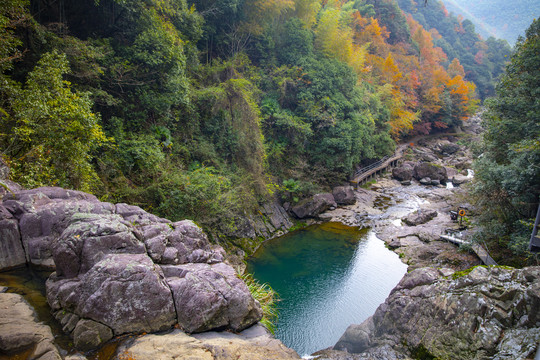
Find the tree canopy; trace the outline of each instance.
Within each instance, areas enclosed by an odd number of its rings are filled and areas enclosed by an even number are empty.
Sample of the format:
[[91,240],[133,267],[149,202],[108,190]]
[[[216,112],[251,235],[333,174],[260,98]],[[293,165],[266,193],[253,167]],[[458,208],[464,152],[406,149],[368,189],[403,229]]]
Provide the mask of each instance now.
[[491,240],[496,244],[509,249],[518,254],[525,254],[540,198],[540,120],[540,105],[538,101],[540,90],[540,20],[535,20],[526,32],[526,37],[518,39],[514,53],[496,90],[497,96],[486,102],[487,109],[483,117],[486,131],[484,136],[483,155],[476,163],[476,183],[475,192],[484,210],[482,220],[482,231],[479,235],[486,239]]

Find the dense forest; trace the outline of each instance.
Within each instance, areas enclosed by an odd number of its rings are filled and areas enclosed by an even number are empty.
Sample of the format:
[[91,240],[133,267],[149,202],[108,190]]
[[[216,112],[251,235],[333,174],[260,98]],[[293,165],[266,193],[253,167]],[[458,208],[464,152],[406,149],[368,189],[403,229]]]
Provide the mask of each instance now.
[[407,8],[402,11],[395,0],[205,0],[85,1],[63,0],[2,0],[0,11],[0,149],[11,170],[12,179],[27,187],[53,185],[93,192],[105,201],[126,201],[173,220],[191,218],[209,230],[233,226],[240,215],[256,211],[259,205],[275,197],[298,199],[347,180],[356,167],[393,152],[396,142],[410,136],[445,130],[458,126],[477,109],[478,102],[493,92],[495,80],[500,74],[510,48],[496,39],[480,40],[470,22],[456,20],[441,7],[431,6],[432,12]]
[[526,31],[526,36],[518,39],[515,51],[496,90],[496,96],[486,101],[486,111],[483,116],[485,130],[483,143],[479,149],[480,155],[475,164],[476,180],[473,191],[480,209],[480,227],[476,235],[479,240],[486,241],[492,249],[507,251],[522,256],[515,265],[522,266],[524,256],[533,263],[532,254],[527,251],[539,204],[540,194],[540,106],[539,98],[540,92],[540,20],[536,19]]

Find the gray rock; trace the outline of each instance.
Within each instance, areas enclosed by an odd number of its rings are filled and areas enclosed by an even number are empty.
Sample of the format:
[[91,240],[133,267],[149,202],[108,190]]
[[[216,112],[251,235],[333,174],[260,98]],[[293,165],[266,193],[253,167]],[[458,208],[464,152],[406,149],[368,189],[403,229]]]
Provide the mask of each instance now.
[[442,183],[446,183],[448,178],[445,167],[436,165],[432,163],[427,162],[423,162],[416,165],[414,169],[413,175],[416,180],[419,180],[425,178],[429,178],[432,180],[438,180]]
[[83,351],[88,351],[96,348],[113,338],[113,332],[109,327],[91,320],[81,319],[77,324],[73,332],[74,344],[77,349]]
[[435,180],[431,180],[431,185],[436,186],[442,185],[441,184],[440,180],[433,179]]
[[63,331],[68,334],[71,334],[75,328],[80,319],[80,317],[73,313],[63,310],[59,311],[57,311],[54,315],[56,319],[60,322]]
[[437,211],[433,210],[425,209],[420,209],[410,214],[406,217],[401,220],[406,224],[410,226],[414,226],[427,223],[436,217],[437,217]]
[[218,328],[223,328],[228,326],[235,331],[240,331],[257,322],[262,316],[261,306],[251,296],[248,288],[237,276],[233,268],[221,263],[216,265],[200,264],[193,264],[174,266],[162,266],[168,285],[172,291],[178,316],[178,323],[187,333],[200,332]]
[[461,149],[460,146],[454,143],[447,141],[441,141],[438,146],[437,149],[438,152],[444,155],[451,155],[457,152]]
[[402,165],[402,166],[392,169],[392,176],[399,181],[408,181],[412,180],[413,176],[413,172],[414,170],[412,165],[406,164]]
[[445,277],[438,270],[429,268],[419,269],[406,274],[384,303],[376,311],[372,318],[362,324],[350,327],[335,346],[336,349],[345,350],[349,352],[360,352],[359,358],[367,358],[389,346],[403,355],[411,358],[413,350],[423,348],[427,356],[435,358],[470,359],[525,359],[534,354],[540,339],[540,266],[522,269],[509,269],[498,267],[476,267],[469,274]]
[[371,340],[372,334],[375,328],[375,324],[373,322],[373,317],[369,317],[369,318],[359,325],[353,324],[348,327],[345,332],[338,341],[334,347],[335,350],[345,350],[349,352],[356,353],[360,353],[369,348],[371,344]]
[[297,205],[292,208],[292,211],[294,215],[301,219],[311,217],[315,217],[323,212],[327,210],[331,207],[336,207],[337,205],[334,198],[332,194],[328,193],[323,193],[321,194],[317,194],[310,198],[304,200]]
[[50,328],[43,324],[36,322],[36,315],[32,308],[28,305],[21,295],[9,293],[0,293],[0,353],[12,357],[17,358],[16,356],[24,353],[31,359],[44,359],[61,360],[60,354],[54,344],[54,338]]
[[467,176],[461,175],[457,174],[459,175],[455,175],[452,179],[452,184],[456,186],[458,186],[468,182],[472,179],[471,178]]
[[401,181],[400,184],[404,186],[410,186],[411,184],[411,180],[403,180],[405,181]]
[[161,269],[153,263],[146,254],[115,254],[106,255],[89,270],[75,279],[61,278],[54,272],[47,281],[47,300],[53,310],[72,309],[80,318],[90,319],[110,327],[116,335],[132,332],[150,332],[164,330],[171,327],[176,321],[176,314],[170,289],[166,283]]
[[427,177],[423,178],[419,180],[420,184],[425,185],[431,185],[431,180],[432,182],[431,178]]
[[87,272],[97,263],[110,254],[147,254],[143,243],[138,240],[133,233],[131,228],[117,215],[75,214],[71,219],[70,225],[64,230],[60,236],[52,241],[52,253],[56,267],[57,277],[72,278]]
[[388,247],[391,249],[396,249],[400,247],[401,247],[401,243],[400,239],[393,239],[389,244],[388,242]]
[[352,205],[356,203],[356,199],[353,187],[351,186],[338,186],[333,189],[332,193],[336,203],[339,205]]
[[26,264],[26,256],[23,247],[19,231],[17,220],[8,217],[12,215],[8,211],[2,212],[6,209],[0,205],[0,215],[5,214],[5,217],[0,218],[0,270],[3,270],[19,266]]

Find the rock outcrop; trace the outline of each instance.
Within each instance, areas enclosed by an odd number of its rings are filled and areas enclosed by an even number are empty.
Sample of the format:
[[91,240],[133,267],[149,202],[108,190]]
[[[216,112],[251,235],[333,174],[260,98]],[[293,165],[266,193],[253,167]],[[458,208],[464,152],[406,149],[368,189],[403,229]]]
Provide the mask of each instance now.
[[396,359],[416,356],[420,353],[431,357],[445,359],[527,359],[534,355],[540,339],[540,266],[521,269],[509,269],[498,267],[477,267],[468,273],[455,273],[449,269],[422,268],[412,271],[405,276],[384,303],[380,305],[375,314],[360,325],[351,325],[333,349],[360,354],[358,358],[367,359],[380,359],[374,355],[390,348],[395,353],[386,359]]
[[116,359],[189,359],[212,360],[216,359],[225,360],[285,360],[300,359],[297,353],[285,347],[280,341],[272,338],[260,325],[253,327],[238,334],[211,332],[189,336],[177,330],[168,334],[152,335],[147,335],[139,338],[123,341],[118,348]]
[[56,270],[47,281],[47,300],[55,315],[67,333],[71,333],[78,348],[86,350],[96,347],[113,336],[122,334],[161,331],[176,325],[187,332],[201,332],[219,328],[240,331],[259,321],[262,315],[260,304],[252,298],[248,288],[237,276],[233,268],[223,262],[225,253],[222,248],[211,244],[201,229],[189,220],[173,223],[150,214],[135,206],[105,203],[86,193],[55,188],[39,188],[6,195],[3,202],[7,220],[14,222],[19,226],[2,228],[12,237],[17,237],[15,228],[19,229],[28,261],[33,264],[50,267]]
[[300,219],[311,217],[311,218],[316,217],[320,214],[329,209],[337,207],[337,204],[335,200],[333,195],[329,193],[320,193],[322,194],[317,194],[309,198],[302,201],[291,209],[293,214]]
[[413,172],[414,168],[409,164],[403,164],[402,166],[392,169],[392,176],[399,181],[408,181],[412,180],[413,176]]
[[15,358],[43,360],[58,360],[62,359],[57,349],[54,344],[54,338],[50,328],[35,321],[36,315],[31,307],[26,302],[21,295],[9,293],[0,293],[0,354]]
[[406,217],[401,220],[406,224],[410,226],[415,226],[426,223],[437,217],[437,212],[436,210],[424,209],[420,209],[410,214]]
[[353,187],[351,186],[338,186],[333,189],[332,194],[335,200],[335,202],[339,205],[354,205],[356,202],[356,198]]
[[414,168],[413,176],[417,180],[428,178],[431,180],[438,180],[444,184],[448,179],[446,169],[442,166],[433,164],[429,162],[422,162],[417,164]]

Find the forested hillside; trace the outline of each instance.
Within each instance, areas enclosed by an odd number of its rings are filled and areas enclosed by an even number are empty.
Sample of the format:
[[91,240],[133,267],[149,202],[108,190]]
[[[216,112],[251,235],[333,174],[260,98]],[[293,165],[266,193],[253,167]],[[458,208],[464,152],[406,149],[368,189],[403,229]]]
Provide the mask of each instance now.
[[[0,46],[1,88],[0,143],[2,154],[12,169],[12,179],[27,187],[54,185],[90,191],[107,201],[127,201],[171,219],[193,218],[205,227],[234,226],[236,217],[256,210],[259,204],[275,196],[296,199],[347,179],[357,166],[391,153],[397,141],[408,135],[423,134],[458,126],[477,108],[477,86],[481,97],[489,94],[490,83],[500,72],[504,58],[495,56],[497,43],[481,42],[464,21],[454,32],[427,31],[418,20],[404,14],[394,0],[321,1],[317,0],[152,0],[127,2],[120,0],[81,1],[3,0],[0,10]],[[463,51],[451,37],[461,38]]]
[[465,70],[465,79],[476,84],[478,94],[482,100],[495,94],[494,89],[496,82],[503,71],[505,62],[511,53],[511,49],[506,41],[492,37],[484,41],[477,33],[472,21],[449,13],[441,1],[430,1],[425,5],[421,2],[419,6],[414,0],[398,0],[400,7],[406,12],[411,14],[413,18],[434,35],[434,45],[442,48],[449,58],[458,58]]
[[459,0],[443,0],[449,10],[455,14],[471,19],[476,25],[480,33],[486,38],[492,36],[507,40],[510,44],[514,45],[519,36],[525,36],[525,31],[532,21],[540,15],[540,3],[535,0],[508,1],[504,0],[477,0],[473,1]]
[[[480,228],[476,235],[480,239],[487,242],[493,250],[510,251],[523,257],[529,256],[529,262],[533,262],[532,255],[527,250],[534,225],[540,196],[540,105],[538,98],[540,91],[540,20],[534,20],[526,32],[526,36],[517,41],[516,49],[501,81],[497,86],[497,96],[486,102],[487,110],[483,116],[485,129],[484,140],[480,151],[484,154],[476,161],[475,168],[477,180],[473,190],[481,210]],[[524,262],[521,257],[516,265],[522,266]]]

